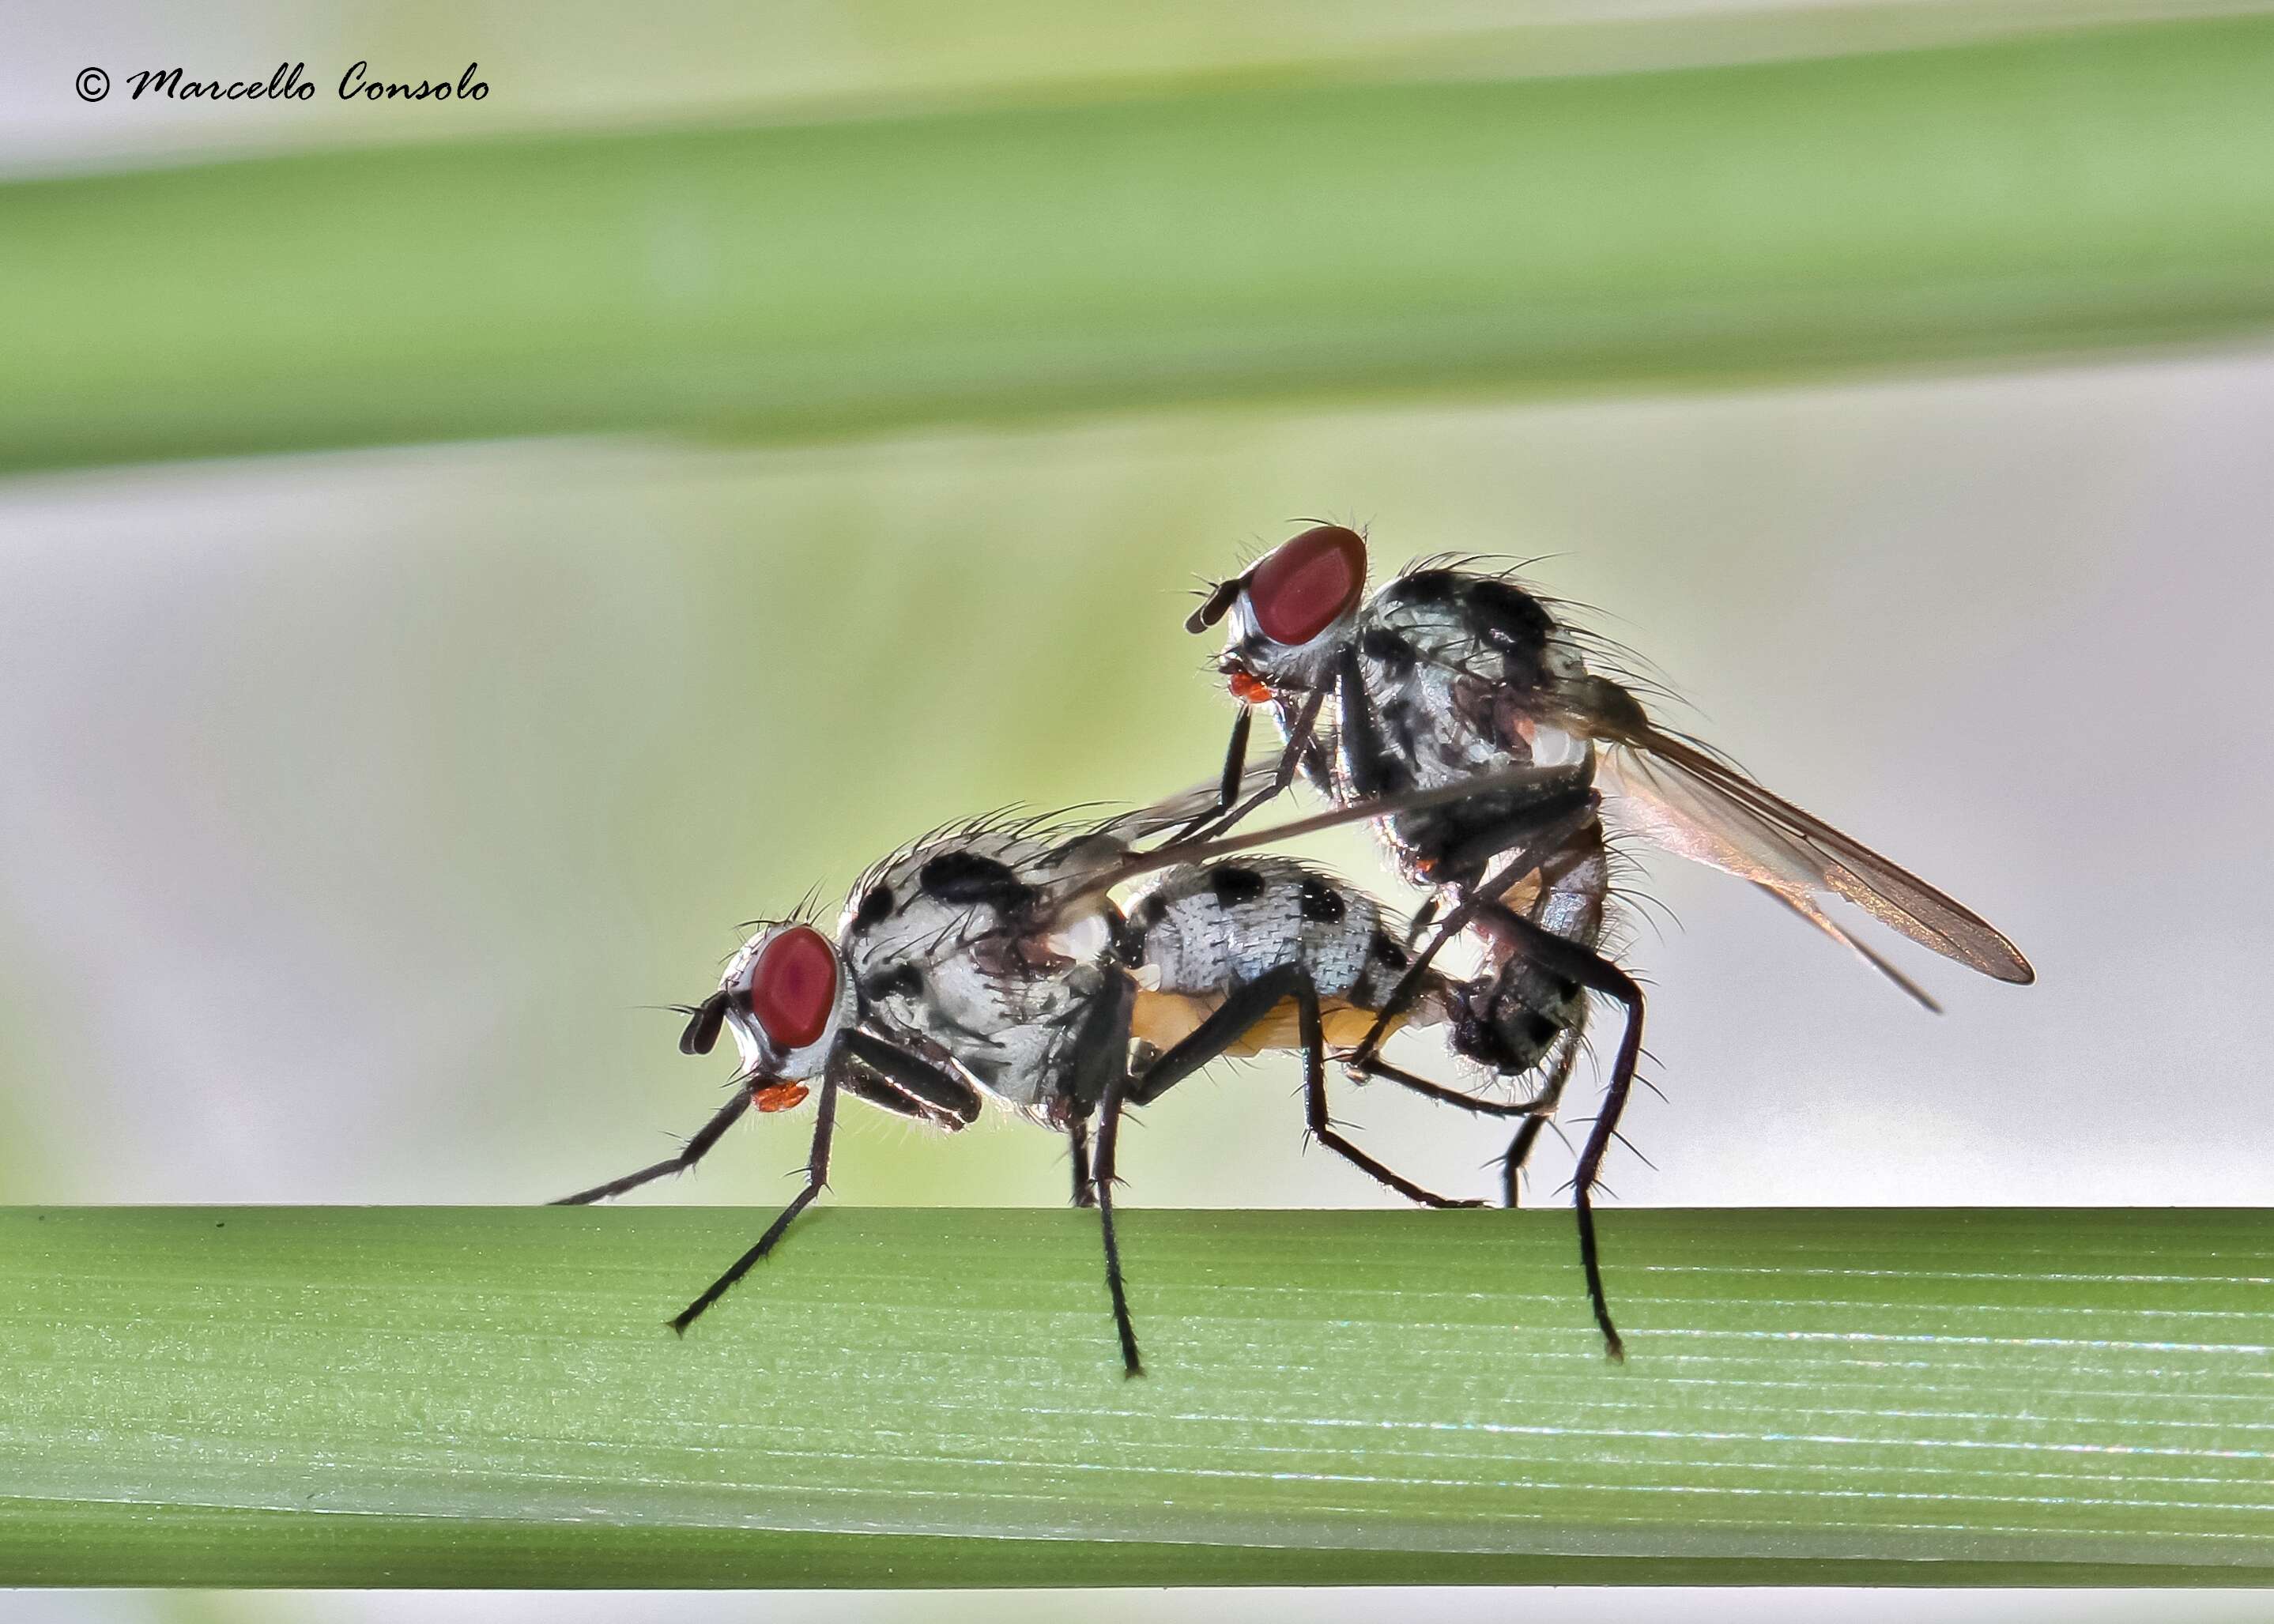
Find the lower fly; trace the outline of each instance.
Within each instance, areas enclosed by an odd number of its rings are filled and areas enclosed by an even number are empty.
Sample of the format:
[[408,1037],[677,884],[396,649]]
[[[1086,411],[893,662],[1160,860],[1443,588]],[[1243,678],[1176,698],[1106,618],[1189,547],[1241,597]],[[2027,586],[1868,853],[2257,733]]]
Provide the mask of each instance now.
[[[936,831],[893,853],[857,881],[831,936],[804,918],[764,925],[733,958],[714,993],[687,1009],[681,1052],[706,1054],[728,1033],[741,1055],[732,1097],[676,1155],[565,1199],[563,1205],[602,1201],[695,1166],[746,1111],[780,1112],[815,1100],[815,1128],[802,1190],[750,1249],[670,1322],[682,1333],[770,1252],[826,1184],[837,1100],[840,1093],[951,1132],[975,1120],[988,1100],[1070,1139],[1076,1204],[1099,1208],[1116,1329],[1129,1375],[1142,1370],[1119,1263],[1111,1183],[1119,1110],[1149,1101],[1220,1055],[1265,1046],[1303,1049],[1312,1132],[1355,1164],[1418,1202],[1454,1207],[1365,1154],[1333,1130],[1323,1096],[1329,1024],[1340,1042],[1357,1023],[1463,1019],[1459,998],[1383,929],[1379,906],[1362,892],[1284,859],[1229,860],[1232,852],[1379,812],[1364,805],[1235,839],[1138,846],[1180,825],[1217,793],[1216,786],[1103,821],[984,818]],[[1374,1072],[1467,1109],[1515,1117],[1532,1108],[1474,1098],[1378,1065]],[[1111,900],[1113,889],[1145,874],[1157,874],[1128,916]],[[1272,1035],[1282,1006],[1293,1016],[1291,1045]]]

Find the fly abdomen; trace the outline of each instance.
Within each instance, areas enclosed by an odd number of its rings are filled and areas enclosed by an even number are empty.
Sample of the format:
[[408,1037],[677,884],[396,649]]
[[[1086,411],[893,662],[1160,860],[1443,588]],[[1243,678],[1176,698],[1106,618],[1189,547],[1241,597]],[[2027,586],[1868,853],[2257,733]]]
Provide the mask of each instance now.
[[1586,1009],[1584,989],[1517,960],[1495,973],[1487,973],[1456,989],[1449,1040],[1457,1054],[1501,1078],[1514,1079],[1536,1070],[1547,1060],[1566,1032],[1576,1038],[1584,1028]]
[[1129,914],[1147,983],[1160,991],[1196,996],[1219,994],[1290,964],[1305,967],[1323,998],[1343,997],[1367,974],[1372,942],[1381,934],[1381,909],[1367,894],[1295,860],[1274,857],[1241,857],[1171,869],[1132,906]]

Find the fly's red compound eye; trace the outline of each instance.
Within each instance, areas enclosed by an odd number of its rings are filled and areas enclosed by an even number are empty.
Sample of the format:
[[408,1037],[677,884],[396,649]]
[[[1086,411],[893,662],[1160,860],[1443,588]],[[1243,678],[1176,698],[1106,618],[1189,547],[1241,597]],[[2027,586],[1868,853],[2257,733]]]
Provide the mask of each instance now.
[[817,931],[802,924],[784,929],[762,951],[752,970],[749,999],[751,1012],[775,1046],[785,1050],[801,1049],[815,1041],[826,1028],[837,998],[837,958],[829,942]]
[[1255,568],[1246,581],[1249,601],[1259,627],[1274,643],[1291,647],[1307,643],[1358,602],[1366,576],[1365,543],[1352,530],[1324,524],[1306,531],[1281,545]]

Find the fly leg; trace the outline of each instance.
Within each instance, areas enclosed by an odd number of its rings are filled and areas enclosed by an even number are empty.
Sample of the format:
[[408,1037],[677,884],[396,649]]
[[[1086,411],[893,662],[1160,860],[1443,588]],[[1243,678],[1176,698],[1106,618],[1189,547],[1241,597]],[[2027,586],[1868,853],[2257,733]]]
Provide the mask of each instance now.
[[1126,1296],[1126,1278],[1120,1259],[1113,1207],[1118,1130],[1124,1106],[1148,1104],[1222,1053],[1290,993],[1300,969],[1284,966],[1237,989],[1201,1025],[1158,1058],[1141,1077],[1132,1079],[1125,1063],[1115,1067],[1103,1091],[1096,1147],[1093,1186],[1101,1221],[1107,1268],[1107,1282],[1127,1377],[1144,1374]]
[[[1558,936],[1519,914],[1505,910],[1494,922],[1506,930],[1518,951],[1541,969],[1616,1001],[1624,1010],[1624,1022],[1601,1108],[1585,1142],[1575,1175],[1574,1196],[1582,1261],[1591,1304],[1610,1358],[1623,1360],[1623,1345],[1609,1310],[1602,1282],[1593,1199],[1603,1162],[1629,1098],[1640,1057],[1645,1002],[1639,986],[1620,967],[1593,950]],[[1517,1156],[1518,1146],[1511,1146],[1510,1158]]]
[[1108,1083],[1101,1103],[1100,1124],[1096,1142],[1093,1189],[1101,1224],[1108,1286],[1115,1326],[1125,1363],[1125,1377],[1133,1379],[1144,1373],[1128,1304],[1114,1217],[1113,1192],[1117,1180],[1115,1168],[1118,1132],[1126,1089],[1130,1080],[1125,1064]]
[[1409,1071],[1371,1056],[1362,1062],[1344,1063],[1365,1077],[1382,1079],[1436,1101],[1478,1115],[1498,1117],[1533,1117],[1544,1113],[1540,1101],[1506,1101],[1487,1098],[1432,1083]]
[[1242,802],[1238,798],[1245,776],[1246,756],[1253,725],[1253,707],[1244,705],[1233,724],[1216,806],[1178,830],[1162,845],[1163,849],[1187,842],[1214,838],[1239,823],[1256,808],[1283,793],[1291,786],[1306,750],[1310,748],[1326,692],[1323,688],[1309,695],[1289,726],[1281,758],[1270,783]]
[[[1281,966],[1232,990],[1221,1006],[1134,1079],[1120,1065],[1108,1079],[1101,1101],[1093,1180],[1106,1256],[1108,1286],[1127,1377],[1141,1376],[1143,1369],[1127,1300],[1114,1214],[1118,1132],[1124,1106],[1146,1106],[1218,1056],[1285,998],[1311,985],[1300,966]],[[1309,1045],[1311,1075],[1323,1073],[1323,1047],[1313,991],[1311,1023],[1306,1035],[1321,1040]],[[1350,1149],[1346,1153],[1422,1201],[1438,1200]]]
[[1294,989],[1305,1063],[1305,1089],[1307,1126],[1314,1138],[1374,1178],[1417,1204],[1437,1208],[1477,1207],[1482,1201],[1443,1198],[1403,1177],[1358,1148],[1332,1126],[1325,1090],[1325,1056],[1323,1029],[1317,989],[1307,974],[1301,974]]
[[1076,1119],[1070,1124],[1067,1130],[1070,1143],[1073,1186],[1072,1204],[1077,1208],[1088,1208],[1097,1204],[1091,1167],[1092,1152],[1087,1120]]
[[[1302,966],[1284,964],[1240,986],[1196,1029],[1166,1052],[1138,1079],[1128,1102],[1145,1105],[1218,1056],[1290,996],[1296,1000],[1305,1062],[1307,1126],[1314,1138],[1374,1178],[1418,1204],[1435,1207],[1471,1207],[1483,1203],[1442,1197],[1404,1177],[1358,1148],[1331,1125],[1324,1091],[1325,1054],[1322,1021],[1315,984]],[[1495,1115],[1503,1109],[1495,1102],[1477,1101]]]
[[1518,1206],[1521,1177],[1536,1142],[1557,1108],[1561,1095],[1576,1067],[1580,1044],[1573,1041],[1567,1042],[1542,1088],[1526,1106],[1528,1119],[1520,1125],[1502,1159],[1503,1207],[1513,1209]]
[[832,1067],[824,1075],[817,1107],[816,1128],[805,1172],[806,1184],[763,1234],[760,1240],[669,1323],[681,1335],[763,1259],[766,1257],[797,1215],[809,1205],[825,1185],[839,1081],[836,1068]]
[[715,1114],[687,1143],[679,1154],[633,1173],[550,1203],[553,1205],[584,1205],[610,1199],[655,1179],[691,1169],[716,1143],[749,1107],[751,1099],[747,1087],[738,1086],[733,1099]]
[[1570,773],[1552,773],[1536,801],[1466,839],[1439,865],[1455,873],[1502,853],[1516,853],[1475,884],[1457,884],[1457,899],[1393,988],[1346,1063],[1363,1070],[1375,1056],[1392,1027],[1422,994],[1431,963],[1486,901],[1493,901],[1596,821],[1596,795],[1589,781],[1593,766],[1581,766]]

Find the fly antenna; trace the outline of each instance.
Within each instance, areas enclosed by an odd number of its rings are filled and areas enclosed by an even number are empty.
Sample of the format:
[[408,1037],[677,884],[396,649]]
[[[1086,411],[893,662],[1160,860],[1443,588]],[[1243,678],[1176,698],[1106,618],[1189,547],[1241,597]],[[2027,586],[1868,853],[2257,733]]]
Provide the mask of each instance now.
[[1186,629],[1192,634],[1199,634],[1217,623],[1226,614],[1246,583],[1245,576],[1235,576],[1216,583],[1209,590],[1202,604],[1186,621]]

